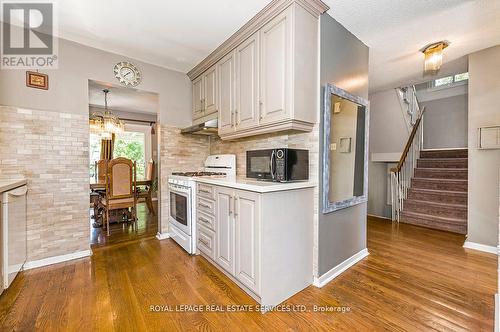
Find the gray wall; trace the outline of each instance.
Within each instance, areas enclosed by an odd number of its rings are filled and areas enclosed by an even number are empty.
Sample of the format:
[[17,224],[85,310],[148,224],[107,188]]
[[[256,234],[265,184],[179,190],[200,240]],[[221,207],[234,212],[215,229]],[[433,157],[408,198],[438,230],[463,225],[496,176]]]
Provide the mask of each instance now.
[[425,106],[426,110],[423,123],[424,127],[424,149],[449,148],[467,148],[467,142],[468,129],[467,102],[468,94],[463,94],[450,97],[420,102],[421,106]]
[[499,182],[500,150],[477,150],[477,130],[479,126],[500,125],[500,106],[498,102],[500,97],[500,45],[474,53],[469,56],[469,88],[468,145],[469,149],[468,172],[468,241],[491,246],[497,246],[498,242],[499,212]]
[[[327,14],[322,14],[321,19],[321,49],[320,53],[321,59],[320,79],[323,95],[323,89],[326,83],[331,83],[353,94],[368,99],[368,58],[369,52],[368,47]],[[322,214],[322,201],[320,196],[318,259],[318,272],[320,276],[350,257],[366,248],[366,226],[367,204],[365,203],[327,214]],[[321,175],[323,171],[320,165],[320,194],[322,191]],[[320,139],[320,151],[322,151],[322,139]],[[321,116],[323,113],[323,103],[321,103]],[[320,137],[324,136],[321,130]]]
[[159,110],[161,123],[181,127],[191,124],[191,86],[189,78],[185,74],[145,63],[120,55],[100,50],[62,39],[59,39],[59,68],[54,70],[40,70],[49,75],[49,91],[25,87],[25,70],[0,70],[0,105],[14,106],[34,109],[84,114],[88,113],[88,79],[118,84],[113,74],[113,66],[119,61],[130,61],[137,65],[142,72],[143,80],[138,88],[159,94]]

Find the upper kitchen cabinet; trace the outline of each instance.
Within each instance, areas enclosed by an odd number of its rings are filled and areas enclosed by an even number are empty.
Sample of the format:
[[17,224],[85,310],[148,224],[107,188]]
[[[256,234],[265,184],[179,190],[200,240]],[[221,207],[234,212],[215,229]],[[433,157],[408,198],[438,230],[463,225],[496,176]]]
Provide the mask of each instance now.
[[[201,76],[206,82],[208,73],[216,64],[215,79],[217,89],[214,93],[216,99],[215,110],[219,107],[219,136],[223,139],[232,139],[285,130],[310,131],[318,121],[319,109],[319,83],[318,56],[319,16],[328,9],[323,2],[315,0],[275,0],[253,18],[198,65],[188,73],[194,84]],[[208,85],[204,84],[205,108],[209,103],[206,98]]]
[[212,66],[201,75],[192,81],[192,90],[193,120],[218,112],[218,102],[217,73],[216,66]]

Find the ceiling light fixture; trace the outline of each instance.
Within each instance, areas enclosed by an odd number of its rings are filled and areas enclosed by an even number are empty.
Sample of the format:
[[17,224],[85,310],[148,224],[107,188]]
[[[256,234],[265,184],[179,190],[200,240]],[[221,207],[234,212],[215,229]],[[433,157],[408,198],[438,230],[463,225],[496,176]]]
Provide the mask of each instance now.
[[120,133],[124,131],[125,127],[124,122],[120,119],[108,109],[108,105],[107,98],[109,91],[108,89],[104,89],[104,99],[105,103],[104,112],[94,112],[90,115],[89,120],[89,126],[92,133],[100,134],[104,138],[111,138],[112,134]]
[[424,75],[428,74],[433,75],[437,74],[442,64],[443,56],[443,50],[449,46],[449,42],[445,41],[440,41],[427,45],[420,50],[424,55]]

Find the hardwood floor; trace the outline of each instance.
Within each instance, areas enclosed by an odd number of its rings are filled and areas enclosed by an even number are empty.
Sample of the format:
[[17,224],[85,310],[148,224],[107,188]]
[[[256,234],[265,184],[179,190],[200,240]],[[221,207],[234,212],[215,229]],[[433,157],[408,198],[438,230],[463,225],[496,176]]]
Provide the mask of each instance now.
[[[110,226],[110,236],[106,236],[106,231],[102,228],[94,228],[91,224],[95,221],[90,218],[90,228],[91,232],[90,241],[92,248],[107,246],[147,238],[153,238],[156,236],[158,227],[158,220],[157,215],[150,214],[145,203],[137,203],[137,216],[138,214],[137,230],[133,229],[132,224],[120,223],[112,223]],[[155,211],[157,211],[157,203],[155,200],[153,204]],[[91,208],[91,213],[94,211]]]
[[[172,240],[145,239],[136,242],[99,249],[91,257],[29,271],[22,272],[0,299],[0,327],[6,331],[31,331],[35,330],[56,331],[159,331],[193,330],[214,331],[292,331],[331,330],[360,331],[376,330],[415,331],[435,330],[444,331],[491,331],[493,327],[494,295],[497,283],[497,256],[461,248],[464,236],[403,224],[397,225],[377,220],[368,220],[368,240],[369,256],[321,289],[311,286],[290,299],[286,304],[305,305],[308,312],[273,312],[262,314],[255,312],[175,312],[175,305],[205,305],[256,304],[252,299],[202,257],[186,255]],[[311,312],[313,305],[343,307],[346,312]],[[152,311],[151,306],[171,306],[172,311]]]

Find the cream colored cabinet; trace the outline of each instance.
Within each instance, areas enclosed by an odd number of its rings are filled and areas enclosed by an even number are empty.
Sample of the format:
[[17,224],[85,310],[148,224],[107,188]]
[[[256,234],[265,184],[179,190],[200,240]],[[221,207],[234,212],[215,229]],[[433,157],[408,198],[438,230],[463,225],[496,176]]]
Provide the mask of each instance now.
[[203,92],[203,77],[201,76],[192,81],[192,115],[193,119],[197,119],[203,116],[203,101],[202,101],[204,93]]
[[216,66],[212,66],[211,68],[206,71],[203,75],[203,99],[202,97],[203,115],[205,116],[217,112],[217,102],[218,104],[217,97],[217,73]]
[[275,17],[260,30],[261,49],[260,68],[260,119],[261,123],[265,123],[274,122],[287,119],[290,112],[290,100],[292,77],[292,55],[291,48],[292,12],[288,10]]
[[260,195],[253,192],[239,190],[235,192],[234,201],[235,239],[235,277],[244,285],[257,294],[260,294],[260,273],[259,275],[260,261],[259,257],[260,249],[259,239],[260,225],[259,202]]
[[198,190],[211,194],[198,195],[197,202],[204,202],[208,199],[215,201],[215,232],[207,220],[212,219],[204,213],[197,213],[198,239],[198,252],[210,261],[258,302],[264,305],[277,305],[312,283],[313,214],[314,204],[314,187],[268,192],[259,192],[223,185],[198,182]]
[[222,59],[221,59],[217,65],[218,77],[219,103],[219,118],[218,122],[219,130],[219,134],[229,133],[234,131],[233,121],[233,117],[235,110],[235,53],[231,52]]
[[234,131],[238,132],[244,129],[257,126],[259,122],[259,98],[258,94],[259,84],[259,33],[255,33],[236,48],[236,107],[234,119]]
[[218,86],[216,66],[213,66],[201,75],[192,81],[192,116],[193,120],[212,114],[218,111]]
[[233,214],[234,204],[234,194],[232,189],[221,187],[216,190],[217,217],[216,226],[218,236],[217,239],[216,254],[215,259],[217,264],[218,264],[229,273],[234,274],[234,218]]
[[[307,5],[302,1],[291,1],[290,5],[279,12],[260,13],[259,19],[247,24],[192,70],[188,74],[193,79],[193,86],[200,76],[204,82],[201,93],[202,113],[193,112],[193,118],[195,119],[219,110],[219,136],[223,139],[233,139],[267,133],[287,130],[302,131],[311,131],[318,120],[319,110],[319,72],[318,53],[319,15],[326,9],[320,3],[306,0]],[[234,75],[228,72],[234,62]],[[213,70],[213,65],[207,66],[217,62],[217,70]],[[198,90],[193,93],[195,99],[199,94]],[[193,101],[194,109],[198,103]],[[229,84],[232,79],[236,84]]]

